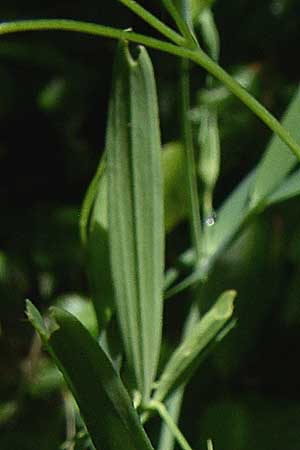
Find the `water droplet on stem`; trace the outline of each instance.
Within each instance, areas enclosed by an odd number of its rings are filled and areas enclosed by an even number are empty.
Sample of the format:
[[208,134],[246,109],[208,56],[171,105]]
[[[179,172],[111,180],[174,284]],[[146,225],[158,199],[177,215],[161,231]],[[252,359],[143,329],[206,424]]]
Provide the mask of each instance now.
[[208,216],[207,217],[205,220],[205,225],[209,227],[213,226],[214,224],[215,226],[216,220],[216,213],[214,212]]

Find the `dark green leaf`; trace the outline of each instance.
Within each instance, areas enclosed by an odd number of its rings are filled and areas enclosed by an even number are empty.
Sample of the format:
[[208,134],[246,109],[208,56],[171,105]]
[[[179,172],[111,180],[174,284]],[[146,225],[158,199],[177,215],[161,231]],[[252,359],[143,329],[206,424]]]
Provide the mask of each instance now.
[[27,314],[30,321],[40,335],[45,345],[63,374],[65,379],[77,402],[96,450],[135,450],[153,450],[152,446],[143,429],[126,390],[106,355],[98,344],[84,327],[74,316],[59,308],[52,308],[52,322],[51,330],[47,330],[37,309],[28,300],[27,305]]

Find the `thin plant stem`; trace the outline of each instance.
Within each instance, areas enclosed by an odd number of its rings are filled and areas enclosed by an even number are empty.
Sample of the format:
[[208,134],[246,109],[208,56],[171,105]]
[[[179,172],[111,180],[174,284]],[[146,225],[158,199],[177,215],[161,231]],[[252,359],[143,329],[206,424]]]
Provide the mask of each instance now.
[[207,70],[211,74],[220,81],[237,97],[279,137],[290,149],[300,162],[300,145],[294,140],[290,134],[268,110],[261,104],[236,81],[221,67],[216,63],[201,49],[192,50],[140,34],[92,23],[63,19],[38,19],[36,20],[30,20],[11,22],[4,22],[0,24],[0,36],[13,33],[29,31],[48,30],[71,31],[90,35],[94,35],[117,39],[121,39],[140,44],[174,55],[188,59]]
[[208,257],[206,266],[204,270],[197,268],[189,275],[177,284],[168,289],[164,294],[164,298],[167,299],[176,295],[185,290],[197,285],[200,281],[204,282],[207,277],[209,272],[218,258],[221,253],[227,248],[228,248],[233,239],[237,237],[250,221],[255,217],[258,212],[262,212],[264,208],[264,204],[262,203],[257,205],[251,209],[246,213],[237,230],[230,240],[228,241],[215,252]]
[[140,4],[133,0],[117,0],[133,12],[140,17],[151,26],[173,42],[178,45],[186,45],[186,39],[182,36],[166,25],[156,17],[140,5]]
[[75,445],[76,427],[76,420],[73,402],[71,396],[69,392],[65,392],[63,395],[64,399],[65,412],[66,422],[66,450],[74,450]]
[[[171,409],[167,408],[174,422],[177,424],[179,419],[182,404],[185,388],[185,384],[177,388],[173,395],[170,398],[171,403],[169,403]],[[190,334],[200,317],[199,309],[197,299],[195,299],[192,303],[184,324],[181,342]],[[163,428],[160,438],[159,443],[159,450],[169,450],[173,449],[173,436],[171,432]]]
[[210,439],[208,440],[207,441],[207,450],[214,450],[212,440]]
[[204,219],[206,219],[211,215],[213,214],[213,191],[210,187],[206,187],[204,190],[203,195],[203,203]]
[[163,404],[163,403],[153,400],[152,400],[149,405],[149,409],[152,410],[157,411],[158,413],[162,419],[166,424],[182,449],[185,450],[193,450],[177,426],[174,422],[172,418],[169,414],[166,408]]
[[197,179],[197,175],[195,155],[195,151],[193,143],[191,124],[189,120],[188,115],[190,108],[190,81],[189,70],[190,62],[186,59],[181,59],[180,64],[180,76],[181,110],[182,136],[182,141],[185,152],[186,158],[187,175],[189,196],[189,209],[191,233],[193,245],[196,255],[196,261],[199,262],[201,255],[201,223]]
[[179,30],[186,39],[187,43],[190,48],[197,48],[198,46],[197,42],[190,29],[188,25],[174,4],[172,0],[162,0],[163,3],[175,22]]
[[96,172],[87,190],[82,204],[79,223],[80,225],[80,236],[82,244],[86,246],[88,235],[88,225],[96,194],[98,185],[100,179],[103,175],[105,170],[105,156],[103,156],[100,162]]

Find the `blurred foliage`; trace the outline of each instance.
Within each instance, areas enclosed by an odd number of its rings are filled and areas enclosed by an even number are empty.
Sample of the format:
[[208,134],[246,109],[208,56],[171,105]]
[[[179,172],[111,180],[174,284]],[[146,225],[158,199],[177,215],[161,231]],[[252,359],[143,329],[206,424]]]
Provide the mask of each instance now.
[[[2,37],[0,43],[0,195],[1,213],[0,236],[0,355],[0,450],[57,450],[68,437],[64,411],[64,389],[60,375],[45,356],[24,316],[24,300],[27,296],[43,309],[57,301],[71,304],[70,308],[81,316],[82,308],[88,315],[89,326],[95,331],[95,323],[87,311],[90,306],[84,254],[80,244],[78,227],[80,206],[86,189],[96,169],[104,143],[104,132],[115,42],[107,40],[55,32]],[[188,388],[182,416],[183,432],[203,450],[207,438],[212,437],[215,450],[275,450],[286,447],[300,450],[300,409],[298,348],[300,335],[300,241],[299,237],[300,205],[297,198],[269,210],[251,224],[219,261],[203,293],[203,311],[223,290],[233,288],[238,291],[237,312],[238,326],[197,372]],[[221,64],[231,73],[243,78],[249,89],[279,117],[290,99],[300,77],[300,63],[295,54],[296,43],[300,41],[300,4],[298,0],[216,0],[214,11],[221,38]],[[215,203],[216,208],[258,160],[270,136],[268,131],[250,112],[219,85],[214,85],[220,117],[222,154],[221,178],[217,185]],[[115,1],[72,2],[3,0],[0,6],[1,20],[40,17],[61,17],[81,19],[149,32],[147,27]],[[157,76],[163,139],[164,143],[178,140],[179,126],[176,112],[177,64],[173,57],[151,52]],[[183,314],[188,309],[188,295],[166,302],[164,348],[171,349],[179,338]],[[167,260],[170,265],[188,244],[188,231],[184,222],[168,235]],[[205,101],[204,72],[194,67],[192,75],[194,109],[191,114],[196,126],[198,104]],[[159,3],[148,0],[142,3],[163,19],[169,20]],[[75,448],[86,448],[86,436],[79,435]]]

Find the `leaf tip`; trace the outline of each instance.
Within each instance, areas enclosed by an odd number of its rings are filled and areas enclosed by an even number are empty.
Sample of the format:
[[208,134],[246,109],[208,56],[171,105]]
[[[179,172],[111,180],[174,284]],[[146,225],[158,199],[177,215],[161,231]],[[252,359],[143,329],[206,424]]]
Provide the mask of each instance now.
[[216,311],[216,314],[217,318],[222,319],[228,318],[232,316],[234,309],[234,301],[237,294],[238,293],[234,290],[228,290],[223,293],[220,298],[218,304]]
[[29,321],[41,337],[41,338],[46,339],[49,337],[49,333],[46,327],[43,319],[39,311],[32,302],[28,299],[26,299],[26,314]]

